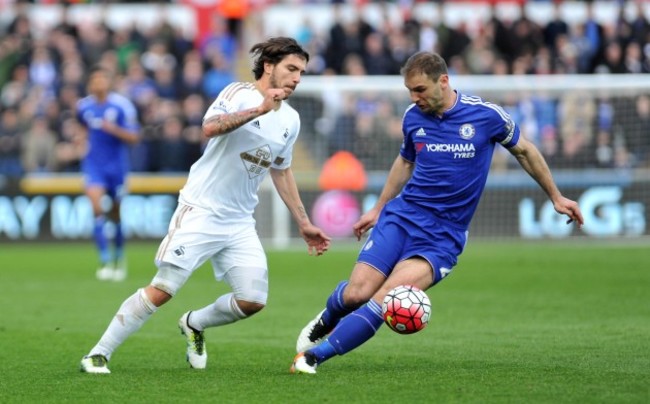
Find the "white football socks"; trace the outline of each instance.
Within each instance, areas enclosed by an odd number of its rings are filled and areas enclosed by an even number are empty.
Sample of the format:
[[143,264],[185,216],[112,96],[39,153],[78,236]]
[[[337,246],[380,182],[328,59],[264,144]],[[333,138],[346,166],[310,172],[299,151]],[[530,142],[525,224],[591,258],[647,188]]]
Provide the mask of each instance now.
[[210,327],[214,327],[231,323],[242,319],[246,317],[235,301],[233,292],[221,296],[213,303],[201,309],[191,312],[189,323],[190,327],[200,331]]
[[143,288],[141,288],[123,302],[106,330],[95,347],[94,346],[88,355],[102,354],[109,360],[115,349],[124,342],[127,338],[141,327],[158,308],[149,300]]

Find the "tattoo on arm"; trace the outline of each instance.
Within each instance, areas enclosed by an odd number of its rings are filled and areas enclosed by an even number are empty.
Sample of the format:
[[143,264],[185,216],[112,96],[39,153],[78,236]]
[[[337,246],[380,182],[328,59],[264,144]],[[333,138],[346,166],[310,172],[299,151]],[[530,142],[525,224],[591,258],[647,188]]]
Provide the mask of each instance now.
[[297,220],[299,224],[301,221],[308,220],[308,216],[304,207],[305,206],[300,205],[296,207],[295,212],[296,216],[296,220]]
[[228,114],[222,114],[213,116],[205,120],[203,124],[203,132],[209,137],[218,136],[229,132],[240,127],[260,115],[258,108],[253,108]]

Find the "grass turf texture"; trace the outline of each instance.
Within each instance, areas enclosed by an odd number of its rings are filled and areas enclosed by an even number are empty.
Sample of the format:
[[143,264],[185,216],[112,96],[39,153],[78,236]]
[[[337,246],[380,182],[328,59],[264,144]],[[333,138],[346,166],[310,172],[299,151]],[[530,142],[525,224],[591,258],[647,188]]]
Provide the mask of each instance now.
[[177,295],[116,351],[110,364],[112,375],[89,375],[78,372],[79,360],[96,342],[124,298],[149,281],[154,274],[153,259],[157,245],[145,243],[128,245],[130,276],[124,283],[102,283],[94,279],[95,253],[91,244],[4,244],[0,250],[0,403],[56,402],[104,402],[127,403],[184,402],[292,403],[411,402],[469,403],[650,403],[650,248],[646,245],[557,243],[486,243],[474,241],[468,247],[451,277],[428,291],[434,312],[429,326],[419,334],[401,336],[383,327],[371,341],[351,353],[323,364],[316,376],[288,374],[297,335],[305,323],[320,310],[336,282],[346,278],[357,254],[355,249],[337,245],[323,257],[309,257],[305,251],[268,252],[271,292],[267,308],[251,319],[206,332],[209,357],[207,370],[197,371],[189,369],[184,357],[185,342],[175,325],[182,312],[207,305],[228,288],[214,281],[209,266],[202,267]]

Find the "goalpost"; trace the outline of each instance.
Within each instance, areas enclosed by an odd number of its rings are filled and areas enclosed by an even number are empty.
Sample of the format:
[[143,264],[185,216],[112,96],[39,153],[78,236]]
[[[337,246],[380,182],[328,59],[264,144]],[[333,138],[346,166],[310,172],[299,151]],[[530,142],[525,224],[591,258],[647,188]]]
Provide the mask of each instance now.
[[[563,193],[579,201],[588,221],[581,232],[559,220],[541,190],[506,151],[497,146],[487,186],[470,231],[470,237],[499,238],[543,238],[598,237],[634,239],[648,235],[646,217],[650,200],[650,75],[466,76],[451,76],[451,86],[459,92],[482,97],[486,101],[501,105],[519,124],[523,135],[534,142],[544,154]],[[365,166],[368,174],[367,191],[353,193],[358,200],[361,212],[370,206],[380,191],[392,162],[397,155],[401,141],[401,116],[410,101],[401,76],[306,76],[289,101],[301,115],[302,127],[294,158],[293,167],[307,209],[311,216],[314,203],[323,192],[318,187],[318,177],[325,160],[339,149],[353,152]],[[270,185],[260,195],[270,203],[261,203],[256,214],[260,236],[280,248],[299,236],[291,218]],[[339,220],[340,213],[335,202],[325,216],[327,220]]]

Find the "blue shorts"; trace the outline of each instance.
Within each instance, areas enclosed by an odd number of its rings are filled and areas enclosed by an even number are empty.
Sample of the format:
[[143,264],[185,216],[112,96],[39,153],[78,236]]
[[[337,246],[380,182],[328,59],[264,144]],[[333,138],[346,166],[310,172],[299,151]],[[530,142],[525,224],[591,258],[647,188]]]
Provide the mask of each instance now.
[[428,261],[434,271],[434,285],[448,275],[457,262],[457,258],[464,249],[468,234],[467,230],[436,218],[432,214],[421,210],[405,202],[399,197],[387,203],[376,224],[362,248],[357,261],[367,264],[382,272],[387,278],[399,262],[413,257],[420,257]]
[[125,188],[126,172],[120,169],[116,169],[113,167],[99,167],[87,164],[85,164],[82,169],[84,176],[84,182],[86,188],[93,186],[101,186],[112,199],[120,199],[124,196]]

